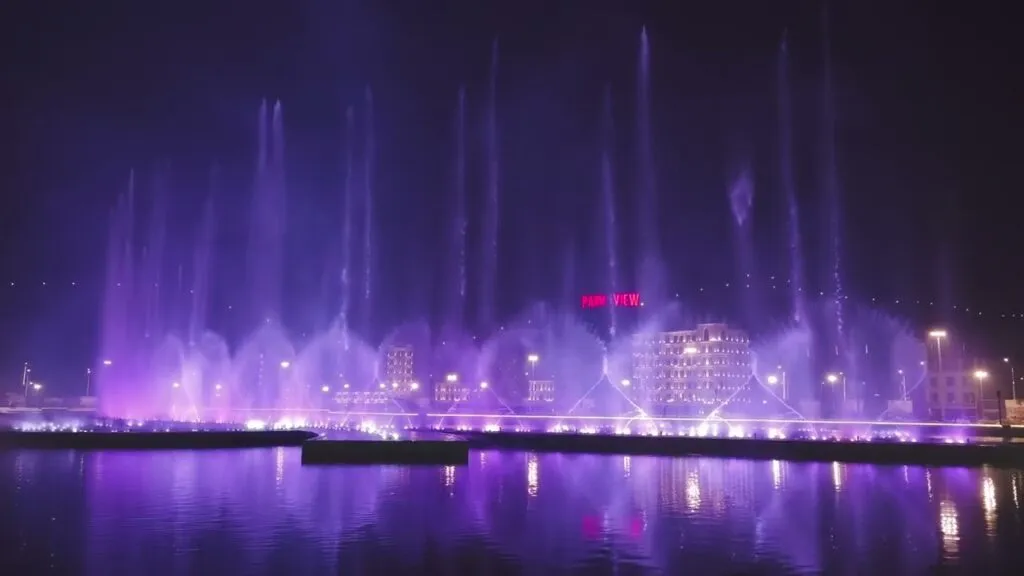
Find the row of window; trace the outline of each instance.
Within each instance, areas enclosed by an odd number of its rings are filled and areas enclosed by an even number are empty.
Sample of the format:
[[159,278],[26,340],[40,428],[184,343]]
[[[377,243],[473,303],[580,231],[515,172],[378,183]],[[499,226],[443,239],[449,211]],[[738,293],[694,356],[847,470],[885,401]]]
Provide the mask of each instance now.
[[[962,405],[976,405],[976,395],[972,392],[962,393]],[[957,394],[953,392],[948,392],[945,396],[945,404],[951,404],[955,405],[958,404],[957,399]],[[937,392],[931,392],[930,397],[931,404],[940,404],[941,395]]]

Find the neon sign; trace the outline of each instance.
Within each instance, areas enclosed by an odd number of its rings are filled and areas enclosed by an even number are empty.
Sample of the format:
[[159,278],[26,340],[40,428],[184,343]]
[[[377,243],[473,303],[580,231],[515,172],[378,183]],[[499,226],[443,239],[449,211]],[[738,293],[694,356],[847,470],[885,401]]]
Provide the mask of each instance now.
[[609,295],[601,294],[586,294],[581,297],[581,307],[586,309],[591,308],[598,308],[610,306],[632,308],[641,306],[641,300],[638,292],[622,292]]

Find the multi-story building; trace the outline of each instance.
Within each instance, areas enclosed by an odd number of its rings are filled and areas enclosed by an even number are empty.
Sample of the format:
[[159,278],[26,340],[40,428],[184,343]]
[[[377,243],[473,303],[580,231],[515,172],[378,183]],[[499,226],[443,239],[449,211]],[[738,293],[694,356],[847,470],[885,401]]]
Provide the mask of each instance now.
[[415,381],[414,370],[414,355],[413,348],[408,346],[392,346],[385,351],[384,358],[384,366],[382,382],[389,391],[398,396],[406,396],[419,390],[419,384]]
[[752,373],[749,339],[745,332],[720,323],[698,325],[695,329],[656,333],[638,334],[633,338],[633,367],[631,387],[638,399],[650,406],[674,411],[703,413],[716,406],[747,385]]
[[987,363],[980,362],[969,354],[965,343],[943,330],[933,330],[928,333],[926,367],[927,388],[924,399],[928,419],[943,421],[999,420],[1000,416],[1000,383],[994,374],[985,367]]
[[434,389],[434,401],[440,403],[452,403],[468,401],[470,396],[470,389],[465,383],[461,381],[458,374],[447,374],[444,380],[435,384]]
[[555,401],[555,386],[553,380],[534,380],[532,379],[528,381],[528,393],[526,401],[529,405],[535,405],[550,404]]

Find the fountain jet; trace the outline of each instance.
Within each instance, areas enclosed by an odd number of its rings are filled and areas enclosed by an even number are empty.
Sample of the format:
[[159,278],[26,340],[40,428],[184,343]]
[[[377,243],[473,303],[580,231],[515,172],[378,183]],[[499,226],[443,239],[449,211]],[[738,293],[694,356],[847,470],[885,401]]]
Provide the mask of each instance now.
[[341,278],[341,298],[339,320],[344,345],[347,350],[349,343],[349,335],[352,277],[352,246],[354,166],[354,109],[350,106],[346,111],[346,167],[343,188],[342,261]]
[[496,38],[492,45],[489,91],[489,99],[485,131],[487,164],[486,169],[486,189],[484,206],[483,233],[483,256],[479,303],[480,312],[478,319],[482,329],[488,330],[493,326],[495,301],[497,282],[497,270],[499,226],[499,156],[497,106],[497,88],[499,45]]
[[790,82],[788,68],[789,62],[787,34],[785,31],[780,44],[777,72],[779,139],[781,184],[784,192],[787,211],[790,275],[789,280],[793,318],[799,324],[806,321],[804,282],[804,266],[800,233],[799,207],[797,202],[792,152],[793,145]]
[[371,89],[368,85],[365,90],[364,157],[364,188],[363,252],[364,267],[363,282],[363,317],[362,328],[364,336],[370,332],[370,325],[372,314],[372,280],[374,255],[373,248],[373,236],[374,182],[373,173],[375,166],[375,136],[373,94]]
[[[608,293],[614,294],[619,293],[617,237],[617,223],[615,203],[615,191],[613,162],[612,158],[614,151],[614,128],[612,110],[612,99],[610,86],[606,86],[604,96],[603,123],[603,142],[601,156],[601,192],[603,204],[603,220],[605,241],[607,274],[606,287]],[[615,338],[618,329],[616,307],[608,307],[610,337]]]

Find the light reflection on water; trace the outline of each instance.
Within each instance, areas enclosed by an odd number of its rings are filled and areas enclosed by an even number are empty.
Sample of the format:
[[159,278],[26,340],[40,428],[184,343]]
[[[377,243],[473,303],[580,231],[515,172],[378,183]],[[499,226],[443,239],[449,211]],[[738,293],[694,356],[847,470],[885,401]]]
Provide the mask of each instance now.
[[302,467],[296,448],[217,452],[9,452],[0,454],[1,552],[12,573],[148,574],[372,574],[395,573],[473,574],[622,573],[919,574],[943,566],[974,572],[1003,573],[1024,561],[1024,523],[1017,498],[1020,473],[989,469],[940,469],[688,458],[546,455],[491,452],[473,455],[469,467]]

